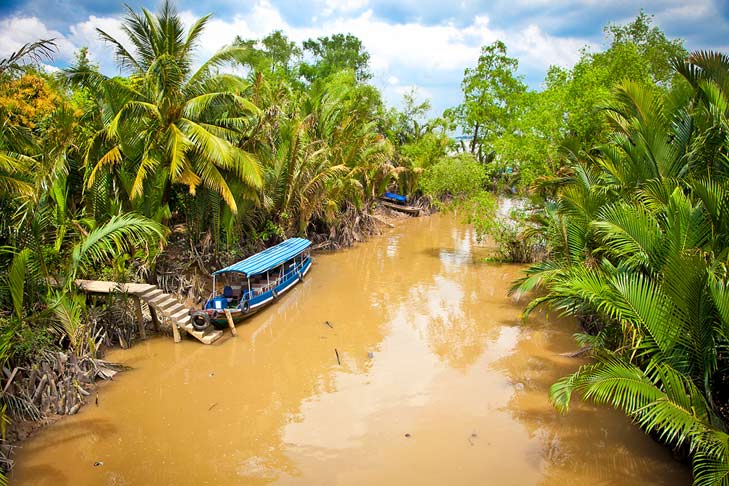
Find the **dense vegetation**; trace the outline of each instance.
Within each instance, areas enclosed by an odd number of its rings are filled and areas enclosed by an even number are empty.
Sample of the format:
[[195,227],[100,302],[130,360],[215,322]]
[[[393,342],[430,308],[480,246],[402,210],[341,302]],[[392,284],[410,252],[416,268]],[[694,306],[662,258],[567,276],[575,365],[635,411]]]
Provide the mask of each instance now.
[[[76,290],[73,280],[82,277],[158,282],[171,248],[188,252],[196,264],[222,264],[292,235],[305,235],[328,248],[351,244],[374,229],[373,202],[386,189],[448,202],[474,224],[480,236],[493,236],[504,260],[537,262],[514,288],[518,293],[539,289],[527,310],[544,303],[578,318],[585,331],[577,337],[594,359],[552,387],[551,398],[565,412],[573,394],[622,409],[649,433],[692,458],[696,484],[729,484],[729,357],[729,217],[729,57],[713,52],[687,53],[679,40],[668,40],[643,12],[631,24],[606,27],[608,46],[601,53],[584,50],[573,68],[551,67],[540,91],[529,90],[502,41],[483,47],[476,65],[463,73],[463,103],[428,121],[429,102],[419,100],[415,91],[405,94],[401,110],[385,107],[378,90],[370,84],[369,55],[355,36],[339,34],[294,44],[280,31],[259,40],[238,38],[198,66],[191,59],[209,16],[185,30],[171,3],[165,1],[157,14],[129,9],[124,24],[125,40],[98,31],[113,49],[125,76],[105,77],[81,49],[74,64],[58,75],[48,75],[39,65],[54,53],[53,40],[30,44],[0,63],[0,356],[3,377],[0,416],[3,432],[8,418],[37,420],[47,413],[75,413],[85,394],[84,384],[111,373],[97,351],[106,344],[128,344],[132,337],[122,325],[124,308],[91,306]],[[508,218],[496,218],[496,196],[517,193],[533,205]],[[22,386],[42,376],[54,376],[63,397],[49,403],[44,392]],[[449,136],[464,133],[457,144]]]
[[700,52],[674,60],[674,68],[692,88],[691,92],[665,94],[633,81],[622,81],[604,106],[608,127],[606,139],[591,150],[573,151],[571,164],[564,169],[554,196],[548,198],[539,229],[549,245],[550,257],[530,269],[517,288],[522,291],[538,287],[544,292],[529,307],[544,303],[580,319],[588,333],[577,336],[596,360],[554,385],[550,394],[557,408],[567,410],[572,393],[624,410],[642,427],[674,447],[684,447],[693,459],[695,484],[727,484],[729,480],[729,397],[726,389],[729,378],[729,285],[728,260],[729,188],[729,127],[727,123],[729,58],[718,53]]
[[[538,206],[521,235],[546,245],[547,259],[531,267],[514,289],[518,293],[540,289],[526,311],[544,304],[579,319],[585,332],[576,337],[594,359],[554,385],[549,395],[558,410],[567,411],[572,394],[621,409],[647,432],[686,455],[692,460],[695,484],[729,484],[729,387],[729,272],[729,180],[729,56],[712,52],[685,53],[678,42],[668,42],[643,14],[627,27],[608,27],[613,43],[607,51],[596,55],[586,54],[570,72],[550,72],[546,90],[534,96],[563,107],[562,125],[548,138],[548,152],[562,154],[560,167],[553,167],[531,185]],[[559,89],[568,94],[564,99],[554,95]]]

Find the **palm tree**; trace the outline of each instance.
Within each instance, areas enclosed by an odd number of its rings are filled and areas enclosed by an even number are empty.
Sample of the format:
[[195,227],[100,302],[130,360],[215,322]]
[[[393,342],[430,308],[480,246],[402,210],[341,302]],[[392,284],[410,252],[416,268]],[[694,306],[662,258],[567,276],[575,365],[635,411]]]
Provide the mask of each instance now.
[[[106,77],[90,69],[71,68],[66,72],[70,80],[87,86],[98,95],[104,126],[89,140],[86,159],[89,170],[87,184],[90,189],[105,171],[111,170],[126,196],[133,202],[143,196],[158,200],[158,207],[136,206],[146,214],[152,215],[169,204],[173,184],[185,185],[193,196],[200,185],[219,194],[233,212],[237,212],[237,202],[228,180],[234,177],[253,189],[261,187],[260,168],[255,157],[236,146],[242,131],[252,123],[258,109],[242,95],[248,86],[239,77],[212,73],[215,69],[225,63],[241,59],[246,50],[239,47],[224,47],[193,72],[192,53],[210,16],[201,17],[185,34],[181,20],[170,1],[164,1],[157,16],[145,9],[139,14],[129,8],[123,29],[133,47],[131,52],[121,42],[100,29],[99,36],[114,46],[120,67],[132,71],[129,80]],[[168,210],[158,218],[165,219],[170,216]],[[150,192],[159,193],[159,197],[149,196]]]
[[26,43],[16,51],[12,53],[6,58],[0,59],[0,74],[13,69],[18,69],[18,61],[29,59],[34,62],[38,62],[44,59],[50,59],[57,46],[54,39],[41,39],[37,41]]
[[[18,126],[10,122],[5,107],[0,107],[0,198],[7,197],[13,198],[17,196],[24,197],[31,197],[34,192],[34,188],[28,176],[36,166],[32,156],[36,149],[32,135],[26,127]],[[0,59],[0,75],[19,70],[19,62],[29,59],[33,62],[39,62],[44,59],[50,59],[56,48],[55,39],[42,39],[38,41],[27,43],[7,58]]]

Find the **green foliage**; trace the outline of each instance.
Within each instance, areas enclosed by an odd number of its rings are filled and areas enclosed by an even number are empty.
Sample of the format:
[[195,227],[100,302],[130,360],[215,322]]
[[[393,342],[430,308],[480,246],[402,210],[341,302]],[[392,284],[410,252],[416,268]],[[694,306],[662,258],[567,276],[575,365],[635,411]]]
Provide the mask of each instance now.
[[151,217],[158,215],[159,207],[167,207],[170,199],[170,184],[184,184],[193,195],[200,185],[221,195],[233,213],[237,212],[238,203],[228,180],[234,178],[254,189],[261,187],[261,170],[255,156],[241,149],[238,145],[242,132],[249,124],[249,117],[256,114],[256,107],[240,94],[248,87],[241,79],[213,73],[215,69],[228,62],[241,62],[247,52],[244,47],[225,47],[192,72],[193,50],[210,16],[202,17],[185,33],[181,20],[170,2],[164,2],[156,16],[143,8],[141,15],[130,9],[123,28],[135,49],[128,51],[121,41],[100,30],[100,36],[114,46],[121,67],[132,71],[132,88],[113,78],[107,78],[80,63],[66,71],[69,79],[102,96],[98,103],[109,111],[103,115],[105,126],[89,139],[85,163],[94,168],[89,173],[87,187],[92,188],[99,174],[107,170],[118,179],[127,199],[132,202],[152,191],[159,191],[159,205],[153,209],[147,205],[127,206]]
[[456,156],[443,158],[424,173],[421,183],[424,193],[435,198],[451,197],[463,199],[478,195],[483,190],[486,176],[483,166],[469,154],[460,154]]
[[474,154],[481,161],[491,166],[490,173],[496,189],[526,189],[543,182],[560,169],[565,148],[573,152],[586,151],[607,141],[609,115],[601,109],[617,84],[630,81],[651,91],[653,96],[661,97],[670,91],[673,98],[670,103],[679,105],[690,95],[686,81],[671,68],[673,59],[685,58],[686,52],[680,40],[669,40],[661,30],[651,24],[652,18],[642,12],[631,22],[624,25],[611,24],[605,27],[607,47],[597,53],[583,48],[579,61],[570,69],[551,66],[540,91],[529,91],[517,74],[518,62],[507,55],[506,45],[499,41],[483,48],[477,66],[466,70],[463,82],[464,102],[446,114],[453,118],[463,133],[474,138],[461,143],[460,150]]
[[476,67],[466,69],[462,86],[465,101],[452,112],[465,135],[471,135],[468,151],[482,163],[491,161],[495,158],[494,143],[500,138],[514,131],[514,121],[518,119],[523,108],[522,98],[526,92],[526,86],[521,77],[517,75],[518,61],[514,58],[508,57],[506,45],[499,40],[483,48]]
[[314,58],[314,63],[303,63],[300,68],[301,75],[310,82],[324,79],[342,70],[350,70],[354,72],[357,80],[361,82],[371,79],[372,75],[369,69],[369,55],[358,38],[351,34],[334,34],[334,35],[305,40],[302,48]]
[[40,326],[34,327],[23,325],[17,325],[18,321],[12,322],[6,321],[0,323],[0,328],[10,330],[13,334],[13,340],[11,345],[12,353],[9,357],[13,362],[20,363],[26,363],[31,362],[39,357],[44,351],[54,348],[58,337],[51,334],[48,328]]
[[[540,229],[551,253],[546,261],[532,267],[514,288],[518,293],[541,287],[542,294],[530,303],[526,312],[543,303],[588,322],[598,322],[595,339],[581,339],[593,346],[594,361],[552,386],[551,397],[558,409],[566,412],[573,394],[623,410],[644,428],[675,448],[686,444],[693,458],[695,484],[728,484],[729,442],[727,434],[726,395],[721,389],[729,374],[727,319],[727,241],[726,205],[727,171],[716,155],[729,153],[728,138],[714,138],[715,133],[726,133],[725,120],[708,114],[726,111],[728,61],[717,53],[697,53],[673,64],[694,90],[693,97],[683,97],[683,103],[661,89],[626,80],[616,87],[610,100],[603,99],[606,126],[611,128],[595,151],[573,151],[569,172],[564,171],[553,203],[547,205]],[[661,38],[656,31],[646,32],[646,17],[642,16],[627,28],[611,28],[619,44],[638,38]],[[663,71],[656,66],[654,83]]]
[[270,76],[281,76],[284,81],[293,82],[293,75],[297,68],[302,55],[302,50],[281,31],[277,30],[265,37],[260,42],[254,39],[244,40],[237,36],[234,45],[245,48],[244,63],[252,67],[255,71],[265,73]]
[[477,240],[481,241],[488,235],[493,235],[499,226],[497,215],[498,202],[495,196],[488,192],[484,191],[479,191],[466,199],[461,201],[456,204],[456,209],[464,214],[464,222],[473,225],[476,235]]

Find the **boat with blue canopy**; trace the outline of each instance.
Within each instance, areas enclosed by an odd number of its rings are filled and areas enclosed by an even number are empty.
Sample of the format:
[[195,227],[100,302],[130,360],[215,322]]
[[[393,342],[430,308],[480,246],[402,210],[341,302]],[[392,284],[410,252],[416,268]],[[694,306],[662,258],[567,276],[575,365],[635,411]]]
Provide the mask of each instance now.
[[[292,238],[243,260],[212,273],[213,293],[201,310],[190,311],[192,327],[200,332],[211,326],[223,328],[229,325],[226,311],[236,323],[260,310],[280,297],[297,283],[302,280],[309,270],[312,262],[310,253],[311,241],[303,238]],[[222,293],[218,293],[218,286],[223,283]]]
[[387,200],[389,200],[397,204],[405,205],[407,202],[407,197],[403,195],[398,194],[389,192],[385,192],[383,196],[382,197]]
[[408,200],[407,196],[390,192],[386,192],[380,197],[383,205],[391,209],[412,215],[417,216],[420,214],[420,208],[406,205]]

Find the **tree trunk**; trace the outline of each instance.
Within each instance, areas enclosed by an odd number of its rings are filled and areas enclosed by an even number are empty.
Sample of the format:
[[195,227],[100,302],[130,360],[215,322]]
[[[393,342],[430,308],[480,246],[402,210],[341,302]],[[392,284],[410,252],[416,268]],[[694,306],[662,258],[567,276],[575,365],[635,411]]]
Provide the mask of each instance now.
[[474,128],[474,132],[473,137],[471,143],[471,153],[474,154],[476,153],[476,149],[477,143],[478,133],[480,125],[479,123],[476,123]]

